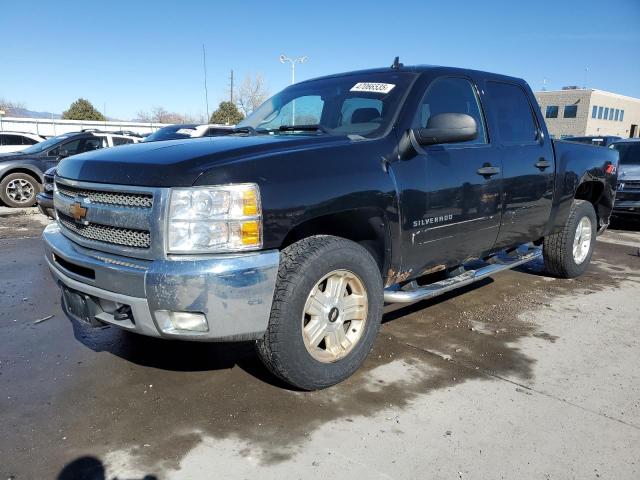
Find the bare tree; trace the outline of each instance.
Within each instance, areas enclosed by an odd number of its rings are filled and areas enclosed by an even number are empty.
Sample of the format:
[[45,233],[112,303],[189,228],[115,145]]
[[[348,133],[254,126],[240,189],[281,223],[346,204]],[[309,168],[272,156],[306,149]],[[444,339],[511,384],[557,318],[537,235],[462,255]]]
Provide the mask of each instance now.
[[193,115],[181,114],[174,112],[170,112],[161,106],[155,106],[149,111],[139,111],[136,115],[136,120],[141,122],[150,123],[165,123],[169,124],[184,123],[198,123],[198,120]]
[[21,102],[17,102],[8,100],[4,98],[0,98],[0,110],[3,110],[9,116],[15,114],[17,110],[24,109],[26,108],[25,104]]
[[259,73],[254,76],[246,75],[236,93],[237,104],[240,109],[244,112],[245,116],[249,114],[259,107],[269,96],[269,92],[266,86],[266,83],[262,74]]

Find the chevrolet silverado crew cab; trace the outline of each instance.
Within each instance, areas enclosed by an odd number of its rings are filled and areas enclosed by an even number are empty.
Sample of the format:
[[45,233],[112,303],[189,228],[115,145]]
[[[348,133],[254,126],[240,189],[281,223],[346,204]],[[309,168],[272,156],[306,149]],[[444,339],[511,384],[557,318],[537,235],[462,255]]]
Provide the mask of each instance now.
[[273,373],[299,389],[321,389],[346,379],[361,365],[373,345],[385,303],[410,303],[431,297],[542,256],[548,273],[563,278],[579,276],[588,267],[597,234],[607,227],[614,202],[618,151],[551,140],[532,92],[523,80],[484,72],[442,67],[404,67],[396,61],[392,67],[322,77],[295,84],[272,97],[226,136],[147,143],[95,151],[67,158],[57,166],[54,201],[58,221],[45,228],[46,261],[62,290],[64,307],[71,318],[94,325],[112,324],[129,331],[161,338],[200,341],[255,341],[259,357]]

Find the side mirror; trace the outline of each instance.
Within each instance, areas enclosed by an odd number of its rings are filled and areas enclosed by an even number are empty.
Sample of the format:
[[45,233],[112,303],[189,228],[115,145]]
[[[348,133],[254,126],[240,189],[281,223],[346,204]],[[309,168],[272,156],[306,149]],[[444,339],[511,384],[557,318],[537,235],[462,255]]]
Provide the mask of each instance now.
[[443,113],[432,116],[429,120],[426,128],[419,128],[412,130],[416,140],[420,145],[430,145],[446,143],[454,143],[463,142],[475,139],[478,135],[477,124],[473,117],[466,114],[458,113]]

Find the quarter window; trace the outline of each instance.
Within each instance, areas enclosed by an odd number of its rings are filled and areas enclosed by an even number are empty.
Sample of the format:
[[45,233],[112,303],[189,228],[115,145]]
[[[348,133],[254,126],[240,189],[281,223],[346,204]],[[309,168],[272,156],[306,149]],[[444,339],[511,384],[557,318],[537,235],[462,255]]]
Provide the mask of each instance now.
[[558,113],[559,107],[557,106],[547,106],[546,111],[546,118],[556,118],[558,117]]
[[414,127],[428,127],[430,118],[438,114],[447,113],[462,113],[471,116],[476,122],[478,133],[477,138],[462,144],[483,144],[487,143],[486,129],[478,97],[473,86],[468,80],[461,78],[443,78],[434,80],[428,88],[421,103],[414,122]]
[[564,118],[576,118],[577,114],[577,105],[568,105],[564,107]]
[[112,137],[113,145],[116,146],[128,144],[133,143],[133,140],[129,138],[123,137]]
[[516,85],[512,84],[497,82],[487,82],[487,92],[493,107],[493,111],[495,115],[500,138],[503,143],[533,143],[538,137],[538,132],[531,107],[523,89]]

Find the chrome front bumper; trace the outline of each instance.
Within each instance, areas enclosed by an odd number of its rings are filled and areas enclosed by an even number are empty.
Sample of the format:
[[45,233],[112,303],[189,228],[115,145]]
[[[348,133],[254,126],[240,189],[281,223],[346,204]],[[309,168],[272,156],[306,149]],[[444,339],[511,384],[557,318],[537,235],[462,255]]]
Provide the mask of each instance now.
[[[234,255],[176,256],[160,260],[139,260],[85,248],[73,242],[62,234],[58,225],[54,223],[46,227],[43,233],[46,261],[56,281],[65,289],[79,292],[91,305],[92,315],[96,320],[149,336],[200,341],[224,341],[258,339],[267,328],[275,286],[279,261],[279,252],[275,250]],[[179,330],[166,324],[157,311],[200,313],[206,317],[208,331]],[[114,316],[116,309],[124,305],[131,307],[131,319],[119,320]]]

